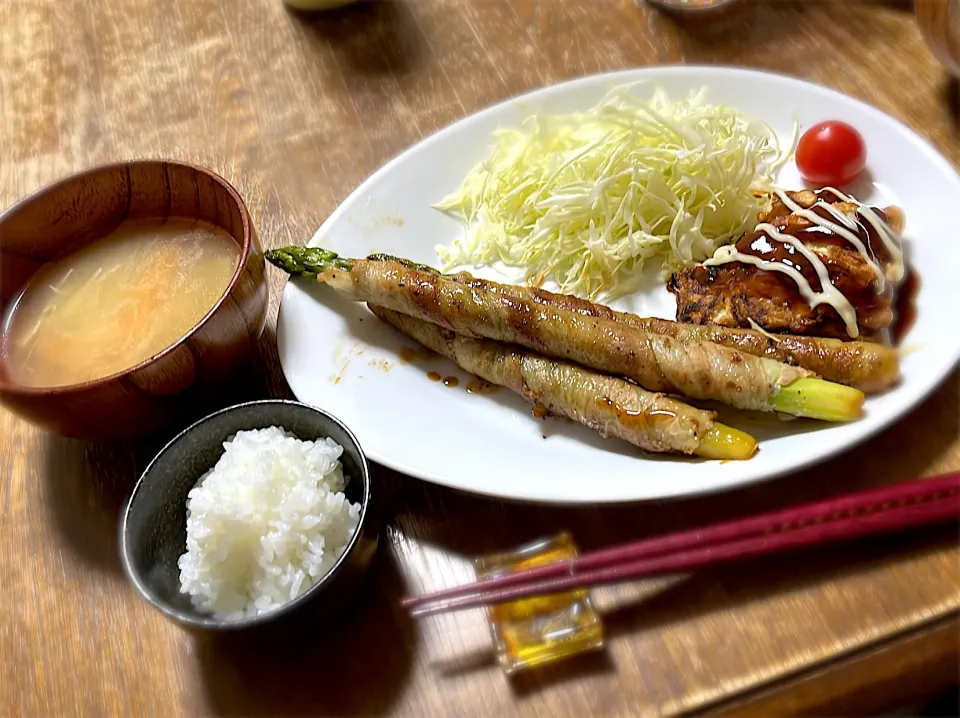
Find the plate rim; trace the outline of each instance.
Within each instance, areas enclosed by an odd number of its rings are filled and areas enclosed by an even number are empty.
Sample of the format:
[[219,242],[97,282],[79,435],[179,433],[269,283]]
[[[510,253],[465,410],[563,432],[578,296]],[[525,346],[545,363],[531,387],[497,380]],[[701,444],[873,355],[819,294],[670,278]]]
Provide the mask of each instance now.
[[[620,84],[647,79],[641,75],[677,75],[707,73],[770,79],[800,86],[840,102],[854,104],[877,120],[900,131],[929,159],[951,175],[960,189],[960,172],[925,138],[903,122],[867,102],[834,89],[788,74],[732,65],[671,64],[643,66],[589,74],[534,88],[500,100],[455,120],[400,151],[369,175],[347,195],[327,217],[305,244],[313,246],[326,235],[328,227],[336,223],[348,211],[351,198],[388,173],[408,155],[428,146],[455,132],[464,123],[497,113],[517,102],[554,91],[609,81]],[[641,497],[613,496],[587,499],[567,496],[552,497],[536,492],[505,494],[497,491],[457,484],[434,472],[423,470],[391,458],[368,446],[362,447],[371,460],[406,476],[454,490],[504,501],[562,506],[615,505],[682,500],[744,488],[792,474],[825,462],[862,444],[902,419],[931,396],[960,364],[960,339],[952,357],[942,365],[940,372],[933,372],[898,411],[891,412],[866,428],[862,434],[844,444],[813,454],[792,465],[774,469],[759,469],[730,481],[685,489],[658,496]],[[278,309],[277,338],[279,363],[286,382],[299,401],[306,401],[297,394],[286,368],[280,348],[285,324],[279,321],[288,295],[288,287],[297,284],[289,279],[284,284]]]

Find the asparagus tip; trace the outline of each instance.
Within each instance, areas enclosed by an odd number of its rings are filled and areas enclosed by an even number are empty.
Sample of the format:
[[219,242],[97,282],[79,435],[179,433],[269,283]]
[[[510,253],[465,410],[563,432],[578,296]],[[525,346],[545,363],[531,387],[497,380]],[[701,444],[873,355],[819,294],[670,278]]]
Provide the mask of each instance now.
[[738,429],[719,423],[715,423],[702,438],[699,445],[694,453],[701,458],[727,460],[745,460],[751,458],[757,450],[758,442],[754,437]]
[[288,246],[267,251],[264,256],[272,264],[292,275],[315,279],[324,271],[331,268],[341,269],[349,271],[352,265],[351,260],[340,257],[337,253],[318,247]]
[[861,417],[865,394],[857,389],[815,378],[803,377],[781,388],[773,398],[773,407],[778,411],[798,416],[836,422],[852,421]]

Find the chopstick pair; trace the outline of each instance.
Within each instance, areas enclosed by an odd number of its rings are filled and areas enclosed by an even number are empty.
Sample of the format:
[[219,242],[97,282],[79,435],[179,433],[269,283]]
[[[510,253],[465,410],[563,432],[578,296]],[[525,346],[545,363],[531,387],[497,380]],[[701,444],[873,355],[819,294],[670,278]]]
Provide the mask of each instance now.
[[917,480],[865,491],[777,511],[586,553],[576,558],[428,594],[406,598],[401,602],[414,618],[507,602],[522,598],[687,571],[736,560],[865,536],[960,520],[960,472],[933,478]]

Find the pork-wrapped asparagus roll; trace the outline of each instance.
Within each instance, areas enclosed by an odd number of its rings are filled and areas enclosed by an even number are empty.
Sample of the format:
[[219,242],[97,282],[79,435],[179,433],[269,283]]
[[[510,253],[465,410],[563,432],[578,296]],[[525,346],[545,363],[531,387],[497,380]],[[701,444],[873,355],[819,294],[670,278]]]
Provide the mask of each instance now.
[[[508,286],[515,296],[524,296],[534,301],[586,315],[623,322],[644,331],[670,336],[685,342],[709,341],[759,357],[764,357],[809,370],[823,379],[854,387],[866,393],[875,393],[888,389],[900,379],[900,356],[895,348],[874,342],[844,341],[832,338],[792,335],[775,335],[750,329],[682,323],[665,319],[644,317],[615,310],[579,297],[519,286]],[[464,272],[447,277],[473,287],[486,288],[490,283]]]
[[[881,392],[896,384],[900,377],[900,358],[896,348],[874,342],[844,341],[832,338],[783,334],[775,335],[751,329],[683,323],[660,318],[642,317],[610,308],[573,295],[558,294],[541,289],[510,285],[495,285],[498,292],[510,291],[513,295],[582,314],[623,322],[647,332],[671,336],[683,342],[709,341],[759,357],[763,357],[808,370],[825,380],[851,386],[867,393]],[[476,288],[489,289],[493,283],[464,272],[445,277]],[[374,255],[368,258],[386,261],[402,261],[386,255]],[[409,266],[425,271],[436,272],[433,268],[409,262]]]
[[748,434],[716,422],[714,412],[696,409],[670,397],[646,391],[625,380],[600,374],[566,362],[546,358],[519,348],[488,340],[463,337],[434,324],[371,304],[370,309],[375,315],[428,348],[446,357],[465,370],[493,384],[506,387],[554,415],[563,416],[594,429],[606,437],[617,437],[649,452],[678,453],[718,459],[749,459],[756,450],[756,440]]
[[486,338],[523,346],[543,354],[571,361],[602,372],[628,377],[648,390],[679,394],[696,399],[714,400],[743,409],[780,412],[832,421],[850,420],[860,416],[864,396],[861,391],[813,378],[809,371],[707,342],[682,342],[670,336],[653,333],[617,321],[585,315],[518,296],[510,287],[492,282],[478,288],[397,261],[349,259],[319,248],[290,247],[268,252],[267,259],[289,272],[315,278],[354,301],[368,302],[439,325],[465,336]]

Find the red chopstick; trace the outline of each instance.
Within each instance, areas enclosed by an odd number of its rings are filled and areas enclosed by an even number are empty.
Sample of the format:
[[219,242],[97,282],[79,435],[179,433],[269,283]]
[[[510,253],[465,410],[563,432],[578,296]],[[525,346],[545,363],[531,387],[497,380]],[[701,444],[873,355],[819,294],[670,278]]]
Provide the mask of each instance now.
[[818,544],[960,519],[960,472],[935,478],[907,482],[796,507],[588,553],[578,558],[403,600],[403,604],[415,617],[505,602],[519,598],[696,569],[709,565]]

